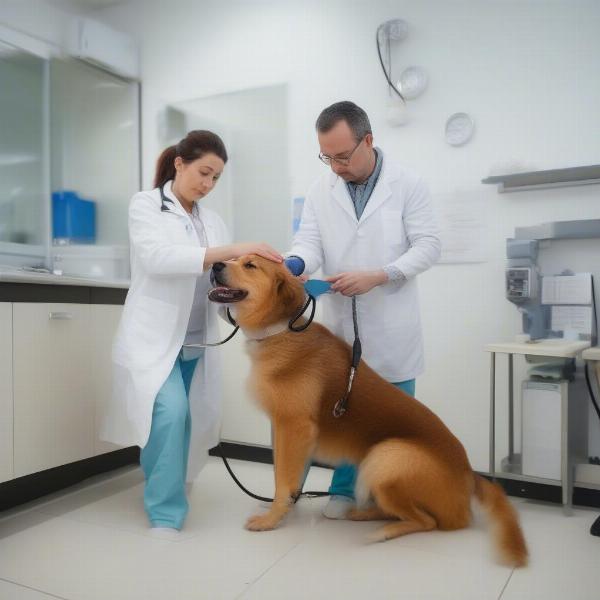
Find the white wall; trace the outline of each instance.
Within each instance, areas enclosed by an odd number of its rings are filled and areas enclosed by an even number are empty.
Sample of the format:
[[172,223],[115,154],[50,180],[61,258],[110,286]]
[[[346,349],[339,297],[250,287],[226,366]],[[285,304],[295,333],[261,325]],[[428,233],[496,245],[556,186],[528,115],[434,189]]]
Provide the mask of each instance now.
[[[206,205],[220,212],[235,238],[240,241],[251,241],[259,239],[280,248],[289,246],[292,238],[291,217],[290,184],[288,169],[287,116],[287,91],[284,85],[247,89],[232,93],[207,96],[176,104],[174,108],[184,112],[188,129],[210,129],[222,137],[228,149],[229,162],[223,177],[228,177],[230,202],[235,205],[235,210],[222,206],[222,181],[206,200]],[[256,209],[260,210],[261,218],[256,218]]]
[[[486,263],[437,266],[420,277],[422,313],[425,325],[427,372],[417,383],[417,396],[431,406],[462,440],[476,469],[486,470],[488,450],[488,357],[481,349],[486,342],[512,336],[519,328],[518,312],[503,297],[504,239],[514,233],[514,227],[555,220],[600,217],[599,186],[593,186],[499,195],[493,187],[479,183],[490,172],[515,163],[538,169],[600,163],[600,60],[600,4],[591,0],[467,1],[310,0],[214,1],[182,0],[174,6],[159,0],[147,0],[102,11],[105,20],[136,35],[141,45],[143,92],[143,122],[144,180],[148,185],[159,148],[155,118],[163,104],[263,85],[287,83],[289,91],[289,138],[291,195],[303,195],[312,179],[322,171],[313,125],[322,107],[341,99],[352,99],[369,112],[378,146],[425,176],[439,209],[466,197],[481,217]],[[375,29],[383,20],[396,17],[407,19],[411,27],[409,38],[394,49],[393,57],[397,70],[412,64],[424,65],[430,76],[430,87],[422,97],[410,103],[411,123],[398,129],[386,125],[387,91],[375,51]],[[470,144],[456,149],[443,142],[444,120],[455,111],[468,111],[476,121],[476,134]]]
[[30,0],[3,0],[0,4],[0,26],[5,26],[17,34],[22,34],[26,37],[38,40],[44,45],[49,46],[59,54],[66,40],[68,28],[74,15],[82,16],[93,13],[89,9],[68,1]]
[[[213,95],[176,104],[174,108],[184,112],[187,129],[210,129],[222,137],[228,150],[229,159],[228,164],[215,189],[203,203],[221,214],[235,239],[241,241],[261,240],[280,248],[289,247],[292,239],[290,189],[288,169],[287,116],[287,88],[281,85],[255,88],[232,93]],[[221,435],[223,439],[266,445],[270,445],[270,428],[266,418],[249,400],[246,390],[246,379],[250,369],[243,338],[239,335],[222,348],[225,375],[223,379],[224,411]],[[222,340],[230,333],[232,327],[221,322]]]

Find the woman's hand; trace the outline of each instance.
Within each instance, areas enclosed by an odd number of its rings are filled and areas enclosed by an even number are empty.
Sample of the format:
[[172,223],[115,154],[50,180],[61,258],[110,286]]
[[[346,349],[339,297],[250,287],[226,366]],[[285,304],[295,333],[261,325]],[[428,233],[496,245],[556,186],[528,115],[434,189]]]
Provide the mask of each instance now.
[[233,250],[235,254],[234,258],[238,258],[240,256],[248,254],[255,254],[275,262],[282,262],[284,257],[280,254],[268,244],[264,243],[258,243],[250,242],[248,243],[239,243],[233,245]]
[[255,254],[276,262],[283,262],[283,257],[269,245],[265,243],[255,243],[249,242],[247,243],[239,243],[226,246],[207,248],[206,251],[203,265],[205,270],[209,268],[215,263],[235,259],[247,254]]

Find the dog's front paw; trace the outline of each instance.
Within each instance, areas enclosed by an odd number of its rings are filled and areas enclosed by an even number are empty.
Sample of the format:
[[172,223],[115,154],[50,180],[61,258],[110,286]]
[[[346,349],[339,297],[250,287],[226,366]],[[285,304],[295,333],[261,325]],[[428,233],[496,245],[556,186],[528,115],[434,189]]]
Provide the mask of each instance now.
[[281,520],[269,513],[265,513],[267,514],[255,515],[248,519],[245,525],[246,529],[253,531],[265,531],[275,529]]

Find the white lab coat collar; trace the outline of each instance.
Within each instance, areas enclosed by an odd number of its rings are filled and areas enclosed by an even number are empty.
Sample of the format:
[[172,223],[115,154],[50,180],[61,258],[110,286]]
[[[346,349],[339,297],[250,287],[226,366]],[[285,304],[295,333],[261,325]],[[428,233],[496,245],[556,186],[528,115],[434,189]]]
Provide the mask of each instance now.
[[163,189],[166,197],[173,201],[173,205],[174,206],[170,207],[172,211],[181,216],[189,217],[189,215],[186,210],[185,210],[172,190],[172,186],[173,180],[168,180],[164,185]]
[[[387,168],[389,167],[384,154],[381,171],[377,182],[361,216],[360,221],[361,223],[366,220],[369,216],[387,200],[392,196],[392,191],[389,184],[399,178],[399,172]],[[344,179],[337,175],[332,171],[330,175],[330,184],[332,193],[335,199],[338,203],[350,216],[356,222],[358,222],[352,200],[349,193]]]

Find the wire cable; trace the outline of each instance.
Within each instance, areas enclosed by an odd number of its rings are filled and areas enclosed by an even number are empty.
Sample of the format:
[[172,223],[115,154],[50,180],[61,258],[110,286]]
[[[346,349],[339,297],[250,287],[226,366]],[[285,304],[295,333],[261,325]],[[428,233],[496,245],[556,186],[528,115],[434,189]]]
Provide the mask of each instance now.
[[392,90],[398,95],[403,102],[405,102],[405,98],[391,80],[391,64],[390,67],[390,73],[388,74],[383,58],[381,50],[380,39],[380,33],[382,29],[385,24],[381,24],[377,29],[376,34],[376,42],[378,55],[380,63],[382,69],[387,82]]
[[[273,498],[264,497],[253,493],[246,488],[239,480],[231,468],[225,456],[224,450],[220,442],[218,445],[219,451],[219,455],[231,477],[240,489],[249,496],[260,501],[269,503],[273,503]],[[294,499],[295,503],[301,497],[311,498],[322,497],[332,495],[328,492],[320,491],[310,491],[304,492],[301,490],[299,494]]]

